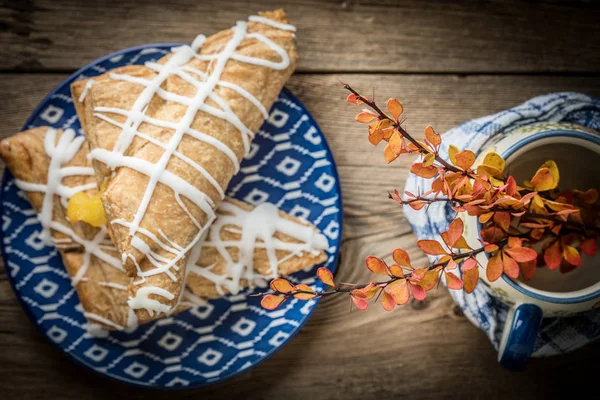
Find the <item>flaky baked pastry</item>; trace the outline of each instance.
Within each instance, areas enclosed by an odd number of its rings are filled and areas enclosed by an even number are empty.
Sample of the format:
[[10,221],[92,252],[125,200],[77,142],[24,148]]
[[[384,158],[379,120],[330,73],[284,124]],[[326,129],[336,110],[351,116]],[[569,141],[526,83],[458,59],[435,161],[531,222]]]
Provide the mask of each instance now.
[[249,18],[249,22],[240,21],[232,28],[209,37],[198,36],[190,46],[181,46],[157,63],[119,68],[93,79],[74,82],[72,90],[78,114],[91,146],[91,155],[100,185],[105,188],[101,198],[109,223],[108,228],[128,274],[136,280],[129,287],[132,306],[142,322],[170,312],[180,296],[191,251],[200,240],[216,217],[215,210],[223,197],[228,183],[239,168],[240,161],[248,151],[254,134],[266,117],[269,109],[294,69],[297,58],[293,29],[282,9]]
[[[130,306],[128,287],[132,279],[125,271],[104,227],[95,228],[83,222],[74,222],[67,217],[72,215],[72,200],[82,192],[91,197],[96,196],[97,190],[88,158],[88,146],[84,137],[76,137],[73,130],[59,131],[45,127],[22,132],[0,142],[0,155],[16,178],[16,183],[27,195],[38,214],[43,230],[40,236],[47,242],[57,246],[76,289],[90,326],[113,330],[133,329],[139,323]],[[207,234],[192,250],[188,263],[187,288],[171,310],[165,310],[164,314],[172,315],[194,305],[204,304],[205,299],[228,293],[238,293],[244,286],[265,285],[267,279],[289,274],[326,261],[327,240],[314,226],[282,212],[269,203],[255,207],[227,197],[217,211],[217,217]],[[162,244],[167,247],[176,245],[165,240]]]

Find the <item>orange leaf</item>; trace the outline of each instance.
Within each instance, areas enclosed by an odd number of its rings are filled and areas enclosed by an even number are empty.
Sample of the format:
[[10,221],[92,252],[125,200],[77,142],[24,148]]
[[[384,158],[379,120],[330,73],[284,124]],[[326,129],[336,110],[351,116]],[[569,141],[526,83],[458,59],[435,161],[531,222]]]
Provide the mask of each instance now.
[[575,247],[571,246],[564,246],[563,252],[563,256],[568,263],[574,266],[580,266],[581,264],[581,257],[579,253]]
[[503,270],[506,275],[514,279],[518,278],[519,274],[519,267],[517,263],[514,259],[510,257],[505,254],[504,253],[502,257],[503,261]]
[[403,278],[404,276],[404,274],[401,266],[394,264],[389,267],[390,272],[393,276]]
[[479,222],[483,224],[487,223],[493,216],[494,214],[494,212],[489,212],[479,216]]
[[325,284],[329,286],[336,287],[334,280],[334,278],[332,272],[326,268],[322,267],[320,267],[317,271],[317,275],[320,280]]
[[357,308],[358,310],[363,311],[367,309],[368,307],[368,301],[364,299],[355,297],[356,296],[352,295],[350,297],[352,301]]
[[387,108],[392,115],[395,120],[398,120],[399,116],[401,115],[403,111],[403,107],[397,99],[391,98],[387,100],[386,106]]
[[426,291],[420,286],[413,284],[409,283],[411,291],[413,296],[416,300],[421,301],[425,299],[426,295]]
[[473,292],[478,282],[479,278],[479,268],[473,268],[466,271],[462,273],[463,283],[463,288],[465,292],[469,294]]
[[496,212],[493,217],[493,220],[496,225],[506,232],[507,232],[510,226],[511,218],[509,213],[507,212]]
[[456,218],[450,223],[448,231],[448,244],[450,248],[454,247],[455,243],[461,238],[464,230],[464,225],[462,219]]
[[378,117],[377,115],[369,111],[362,111],[357,115],[355,119],[357,122],[364,123],[369,123],[377,119]]
[[446,272],[444,272],[444,273],[446,280],[446,284],[449,289],[459,290],[463,287],[463,283],[459,277],[452,273]]
[[558,186],[558,181],[550,168],[542,167],[537,171],[535,175],[531,180],[534,190],[539,192],[544,191],[552,190]]
[[395,302],[394,298],[388,293],[384,291],[382,293],[381,300],[384,310],[388,311],[392,311],[396,305]]
[[517,247],[515,248],[508,248],[504,249],[504,252],[510,255],[515,261],[520,262],[525,262],[532,261],[537,259],[537,252],[531,248],[523,247]]
[[503,269],[503,265],[501,257],[500,252],[490,258],[486,267],[486,275],[488,280],[492,282],[498,279],[502,275]]
[[384,133],[382,130],[378,129],[369,134],[368,139],[370,143],[376,146],[377,145],[382,141],[384,137]]
[[432,270],[428,272],[418,284],[420,286],[426,291],[428,291],[432,289],[437,283],[439,278],[439,271],[437,270]]
[[273,294],[269,294],[265,296],[264,296],[262,300],[261,301],[261,306],[266,309],[269,310],[273,310],[277,308],[284,302],[286,298],[283,296],[278,296]]
[[463,150],[455,155],[456,162],[455,165],[464,170],[468,170],[471,168],[475,161],[475,155],[472,151],[468,150]]
[[488,244],[484,246],[484,251],[488,253],[491,253],[499,249],[498,245],[494,244]]
[[537,262],[537,260],[533,260],[531,261],[525,262],[523,263],[519,263],[519,264],[524,280],[530,280],[533,276],[536,268]]
[[558,240],[557,240],[545,250],[543,255],[544,261],[546,265],[550,270],[554,270],[560,266],[562,259],[562,253],[560,248],[560,244]]
[[384,261],[377,257],[373,256],[368,256],[365,260],[367,268],[372,272],[376,274],[388,275],[388,272],[387,267]]
[[413,268],[411,264],[409,255],[408,254],[405,250],[398,248],[393,251],[393,258],[395,262],[401,266],[407,267],[412,269]]
[[290,282],[285,279],[281,278],[278,278],[271,281],[270,286],[273,291],[281,293],[287,293],[291,292],[294,288],[294,287]]
[[441,138],[439,134],[435,132],[435,131],[432,126],[427,126],[425,129],[425,137],[434,147],[436,150],[441,143]]
[[418,268],[413,271],[412,272],[411,277],[408,279],[413,282],[411,283],[416,283],[421,281],[426,275],[429,269],[425,268]]
[[410,293],[408,287],[408,283],[404,278],[399,280],[395,281],[390,284],[386,286],[385,291],[390,294],[398,305],[402,305],[407,303],[410,297]]
[[480,232],[481,237],[485,242],[492,243],[496,243],[500,241],[500,240],[504,238],[505,234],[503,230],[495,226],[491,226],[491,227],[483,229]]
[[403,143],[402,139],[397,131],[394,131],[389,140],[389,141],[384,150],[384,156],[387,163],[394,161],[402,153],[403,149]]
[[508,238],[508,247],[513,248],[523,247],[522,246],[522,240],[521,238],[512,236]]
[[418,176],[428,179],[435,177],[438,173],[437,169],[436,167],[432,165],[427,167],[422,164],[424,163],[414,163],[411,167],[410,172]]
[[593,256],[596,254],[597,250],[597,240],[593,238],[590,238],[583,241],[580,246],[580,250],[585,254],[589,256]]
[[295,286],[295,290],[297,291],[310,292],[308,293],[298,293],[294,294],[294,297],[300,300],[308,300],[313,298],[316,297],[317,293],[311,288],[308,285],[304,284],[300,284]]
[[427,254],[432,255],[442,255],[447,254],[446,252],[438,241],[434,240],[420,240],[416,243],[422,251]]

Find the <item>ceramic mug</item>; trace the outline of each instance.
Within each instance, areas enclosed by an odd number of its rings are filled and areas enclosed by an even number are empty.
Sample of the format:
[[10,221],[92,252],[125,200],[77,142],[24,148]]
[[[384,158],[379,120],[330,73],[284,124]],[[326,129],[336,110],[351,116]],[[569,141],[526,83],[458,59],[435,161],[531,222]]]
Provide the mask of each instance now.
[[[501,364],[510,369],[522,369],[532,353],[540,325],[543,317],[561,317],[588,310],[600,303],[600,258],[582,255],[582,266],[564,275],[557,270],[552,271],[547,268],[538,268],[532,279],[526,282],[521,279],[511,279],[505,275],[493,282],[489,282],[483,273],[480,282],[491,295],[509,306],[509,310],[500,343],[498,359]],[[600,189],[600,136],[595,132],[574,124],[538,123],[517,129],[487,144],[477,158],[475,166],[481,163],[488,152],[494,151],[506,160],[506,173],[515,177],[518,183],[531,178],[544,161],[551,159],[557,163],[560,174],[560,184],[562,188]],[[479,231],[481,227],[477,218],[461,213],[465,226],[465,237],[472,248],[479,248]],[[488,255],[481,253],[476,256],[481,265],[487,265]]]

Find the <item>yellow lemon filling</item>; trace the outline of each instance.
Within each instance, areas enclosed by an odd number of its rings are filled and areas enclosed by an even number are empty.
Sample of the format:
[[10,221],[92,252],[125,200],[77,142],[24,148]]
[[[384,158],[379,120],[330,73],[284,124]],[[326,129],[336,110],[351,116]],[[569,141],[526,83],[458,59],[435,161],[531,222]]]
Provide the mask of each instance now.
[[69,199],[67,209],[67,218],[73,223],[81,221],[85,222],[95,227],[105,226],[107,221],[105,212],[101,202],[100,195],[91,196],[84,192],[78,192]]

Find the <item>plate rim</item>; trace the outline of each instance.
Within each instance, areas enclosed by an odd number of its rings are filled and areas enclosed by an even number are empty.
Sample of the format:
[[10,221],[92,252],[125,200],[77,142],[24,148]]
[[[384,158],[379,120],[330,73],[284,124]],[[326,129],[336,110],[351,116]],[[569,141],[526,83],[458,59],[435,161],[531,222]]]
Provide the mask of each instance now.
[[[170,391],[192,390],[228,381],[250,371],[270,358],[277,352],[283,348],[295,337],[308,321],[322,299],[315,299],[316,303],[290,335],[278,346],[270,350],[266,355],[246,368],[226,375],[216,380],[200,382],[186,386],[169,387],[157,385],[146,385],[136,382],[127,380],[119,376],[106,372],[101,372],[87,364],[76,356],[67,352],[57,343],[51,339],[47,333],[41,327],[32,311],[19,294],[16,288],[17,283],[7,268],[7,256],[4,250],[4,241],[5,237],[4,230],[0,228],[0,251],[5,270],[12,290],[22,309],[36,329],[54,348],[76,364],[83,367],[96,375],[128,385],[140,388],[155,390]],[[161,42],[139,45],[119,50],[96,59],[75,71],[62,81],[49,93],[39,103],[30,114],[20,131],[26,130],[49,100],[65,85],[69,85],[74,81],[85,71],[92,67],[115,57],[136,51],[140,51],[147,48],[165,48],[181,46],[182,43]],[[339,225],[338,245],[333,259],[331,273],[336,274],[340,258],[344,224],[343,201],[339,173],[329,144],[319,125],[303,103],[285,85],[281,91],[296,101],[301,110],[308,118],[308,122],[315,126],[323,139],[323,146],[326,151],[326,159],[332,164],[332,171],[336,180],[334,187],[338,196],[340,208],[339,213]],[[4,214],[4,206],[5,188],[11,172],[5,167],[0,185],[0,215]]]

